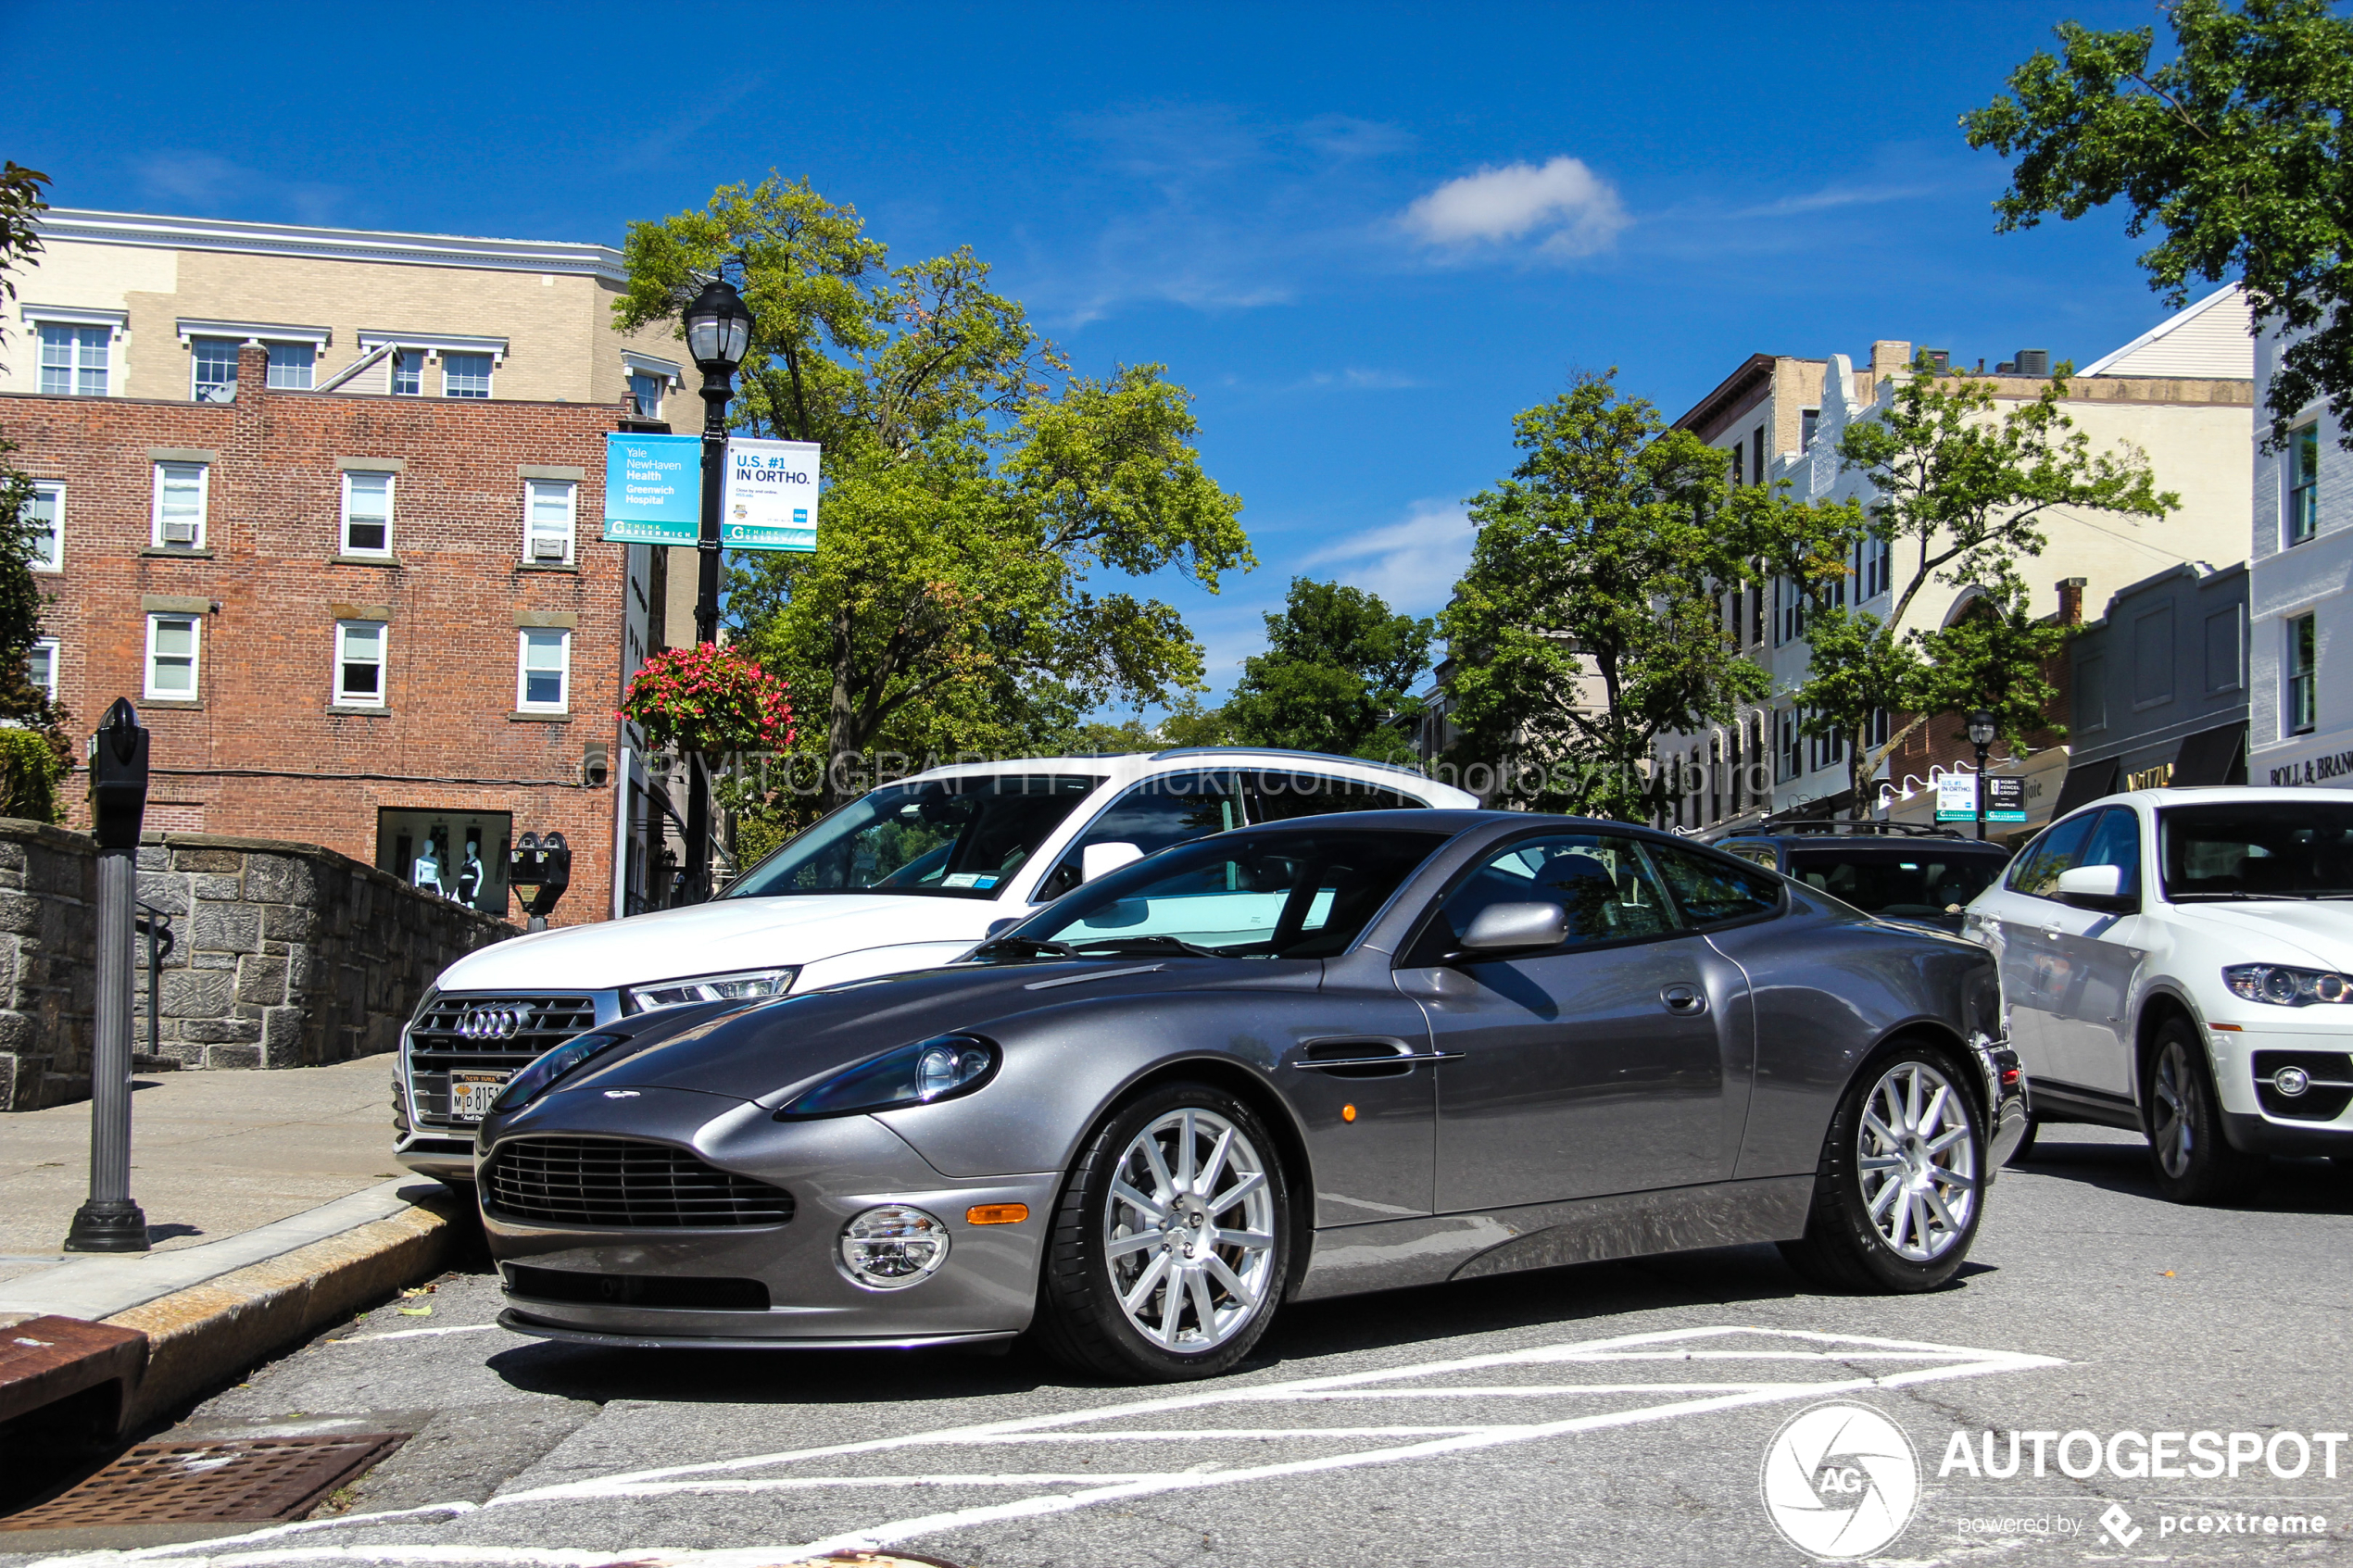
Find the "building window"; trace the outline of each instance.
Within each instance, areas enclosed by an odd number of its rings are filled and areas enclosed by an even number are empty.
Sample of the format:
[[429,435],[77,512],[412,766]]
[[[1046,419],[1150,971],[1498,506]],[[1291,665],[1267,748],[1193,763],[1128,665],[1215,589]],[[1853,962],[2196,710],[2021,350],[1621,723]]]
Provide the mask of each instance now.
[[564,711],[568,707],[569,646],[572,633],[563,629],[533,629],[521,630],[518,690],[518,709],[526,711]]
[[1801,411],[1801,446],[1809,449],[1815,439],[1819,420],[1819,409],[1807,408]]
[[563,564],[572,561],[576,485],[569,481],[534,480],[527,482],[527,521],[524,558],[535,564]]
[[645,372],[631,372],[628,378],[629,390],[635,402],[638,417],[648,420],[659,420],[666,384],[661,377]]
[[198,337],[192,341],[192,398],[198,402],[224,402],[233,400],[237,375],[238,342],[233,339]]
[[422,395],[422,374],[426,353],[420,349],[396,349],[393,357],[391,384],[391,393],[395,395],[415,396]]
[[1796,712],[1792,709],[1781,709],[1776,716],[1778,733],[1777,758],[1780,780],[1786,781],[1799,778],[1804,774],[1802,739],[1798,728]]
[[1859,600],[1868,600],[1889,591],[1892,583],[1892,540],[1874,535],[1867,537],[1860,547],[1862,567]]
[[1730,449],[1729,471],[1730,483],[1737,488],[1745,483],[1743,472],[1743,446],[1736,440]]
[[1752,483],[1763,484],[1766,479],[1766,434],[1764,426],[1760,425],[1753,431],[1751,462]]
[[443,394],[446,397],[484,399],[490,396],[492,358],[489,354],[446,353],[442,355],[444,383]]
[[41,347],[40,390],[44,395],[106,395],[108,390],[110,329],[105,327],[43,324],[39,329]]
[[335,632],[333,700],[336,705],[383,707],[385,700],[384,671],[387,627],[381,621],[337,621]]
[[1750,608],[1750,643],[1762,645],[1767,639],[1766,588],[1762,574],[1764,563],[1760,560],[1754,564],[1758,576],[1752,580],[1749,591]]
[[203,548],[205,541],[208,468],[203,463],[157,463],[152,545],[157,549],[192,551]]
[[62,535],[65,512],[65,487],[61,483],[35,481],[27,512],[28,564],[33,571],[55,571],[62,570]]
[[1774,583],[1776,608],[1776,646],[1801,639],[1804,632],[1804,599],[1795,583],[1786,578],[1777,578]]
[[57,701],[60,642],[54,637],[36,640],[28,653],[27,675],[30,684],[43,691],[53,704]]
[[2287,704],[2290,734],[2310,733],[2316,726],[2317,618],[2309,614],[2287,621]]
[[195,615],[155,614],[147,617],[147,650],[145,696],[151,700],[195,700],[198,694],[199,627]]
[[268,361],[267,383],[271,388],[306,390],[312,388],[317,349],[311,343],[273,343],[267,345]]
[[394,475],[387,472],[346,471],[344,476],[342,553],[349,555],[388,556],[391,552],[390,532],[392,523]]
[[2317,423],[2308,423],[2290,432],[2288,447],[2287,544],[2293,546],[2312,538],[2317,532],[2317,484],[2319,459]]

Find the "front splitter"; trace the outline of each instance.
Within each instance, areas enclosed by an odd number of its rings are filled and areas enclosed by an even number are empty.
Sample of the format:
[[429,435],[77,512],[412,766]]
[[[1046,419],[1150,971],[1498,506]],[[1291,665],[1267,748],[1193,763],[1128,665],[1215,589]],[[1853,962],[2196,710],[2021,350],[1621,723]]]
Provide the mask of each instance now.
[[499,1326],[522,1335],[608,1348],[786,1350],[903,1349],[1008,1343],[1020,1336],[1013,1331],[873,1338],[841,1337],[741,1337],[671,1336],[603,1333],[541,1323],[513,1309],[505,1310],[497,1320]]

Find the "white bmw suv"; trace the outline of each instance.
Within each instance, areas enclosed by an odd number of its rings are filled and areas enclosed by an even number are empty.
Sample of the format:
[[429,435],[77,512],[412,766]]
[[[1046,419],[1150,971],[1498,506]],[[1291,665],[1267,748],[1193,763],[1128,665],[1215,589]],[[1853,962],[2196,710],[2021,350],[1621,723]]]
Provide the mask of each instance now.
[[939,767],[875,790],[811,825],[704,904],[511,938],[461,958],[440,975],[403,1033],[396,1093],[396,1156],[412,1170],[446,1180],[472,1179],[475,1129],[511,1073],[563,1040],[627,1014],[682,1003],[779,995],[942,964],[1063,894],[1147,853],[1245,823],[1359,809],[1477,807],[1476,797],[1403,769],[1338,757],[1272,749],[1190,748],[1143,755],[1024,759]]
[[1964,932],[1997,953],[2010,1039],[2031,1083],[2029,1148],[2040,1123],[2091,1123],[2145,1133],[2160,1190],[2174,1201],[2209,1204],[2246,1195],[2261,1181],[2270,1154],[2321,1154],[2353,1163],[2353,791],[2232,787],[2131,792],[2091,803],[2054,823],[2016,858],[2007,874],[1968,906]]

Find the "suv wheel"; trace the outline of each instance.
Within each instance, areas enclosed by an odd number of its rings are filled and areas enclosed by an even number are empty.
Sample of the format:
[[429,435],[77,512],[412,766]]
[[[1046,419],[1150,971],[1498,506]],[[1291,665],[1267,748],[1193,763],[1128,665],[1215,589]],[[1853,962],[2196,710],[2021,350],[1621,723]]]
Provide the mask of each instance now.
[[2160,1025],[2149,1062],[2144,1095],[2144,1112],[2158,1186],[2164,1197],[2180,1204],[2208,1205],[2231,1202],[2247,1198],[2260,1185],[2269,1166],[2268,1157],[2242,1152],[2230,1145],[2222,1131],[2221,1110],[2204,1045],[2190,1022],[2175,1015]]

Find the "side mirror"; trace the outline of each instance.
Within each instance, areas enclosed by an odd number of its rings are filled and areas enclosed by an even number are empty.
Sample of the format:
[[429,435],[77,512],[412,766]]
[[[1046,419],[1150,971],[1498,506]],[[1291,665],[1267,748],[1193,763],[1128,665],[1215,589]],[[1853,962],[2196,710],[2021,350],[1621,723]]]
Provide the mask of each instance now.
[[1562,905],[1550,902],[1494,903],[1479,912],[1458,940],[1463,956],[1540,949],[1557,946],[1568,938],[1568,916]]
[[2061,872],[2054,890],[2058,899],[2074,907],[2109,912],[2135,912],[2140,903],[2136,897],[2122,893],[2123,869],[2112,865],[2074,867]]
[[1082,883],[1089,883],[1143,857],[1143,853],[1136,844],[1126,842],[1088,844],[1081,851]]
[[985,939],[992,940],[1013,927],[1019,922],[1014,918],[1007,917],[990,921],[986,929]]

